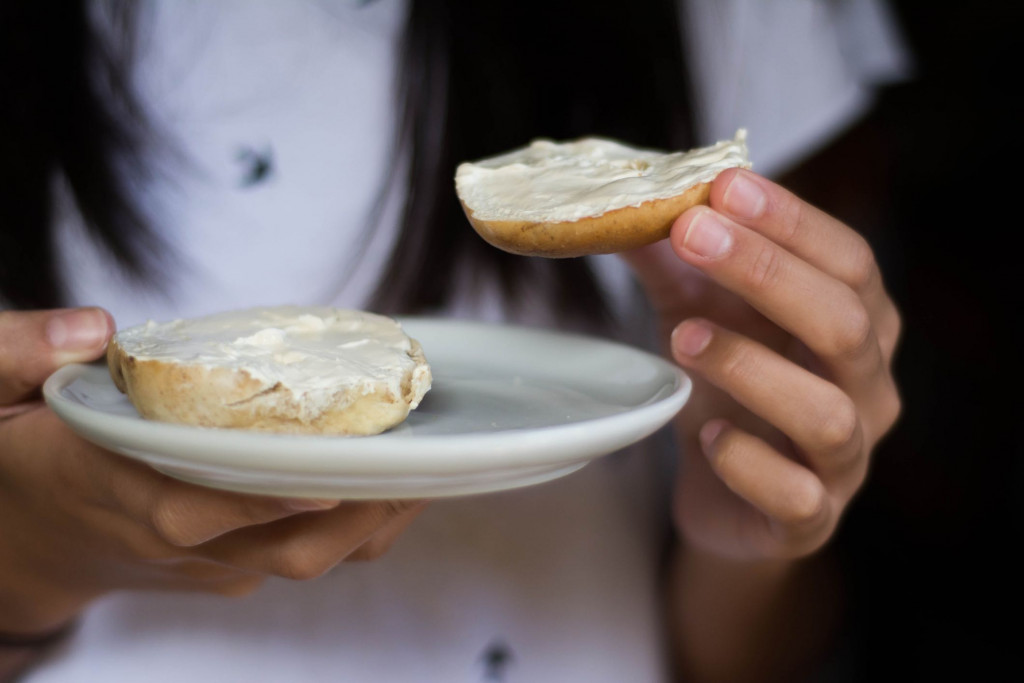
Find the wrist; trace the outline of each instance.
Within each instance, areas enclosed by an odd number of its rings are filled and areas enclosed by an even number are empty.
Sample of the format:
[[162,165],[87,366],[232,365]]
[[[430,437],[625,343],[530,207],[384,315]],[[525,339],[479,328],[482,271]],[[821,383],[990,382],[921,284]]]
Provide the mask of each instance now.
[[0,646],[21,644],[26,645],[43,644],[51,638],[55,638],[69,629],[89,601],[84,598],[75,599],[61,598],[51,594],[47,599],[31,600],[22,594],[18,599],[11,599],[0,590]]
[[[82,562],[68,562],[66,558],[48,556],[28,542],[3,544],[0,548],[0,635],[33,637],[57,632],[64,628],[78,616],[90,602],[102,594],[102,590],[85,580],[89,573]],[[18,527],[13,526],[0,531],[10,533],[5,540],[15,540]]]
[[[739,558],[726,556],[682,542],[675,552],[673,564],[674,569],[683,579],[685,583],[701,587],[701,591],[694,591],[693,596],[699,600],[711,600],[720,599],[730,602],[738,597],[737,591],[744,594],[744,600],[758,602],[773,599],[780,587],[794,581],[806,559],[768,558]],[[706,594],[707,587],[718,588]]]
[[9,572],[4,572],[0,586],[0,683],[16,680],[38,663],[73,632],[79,614],[89,600],[82,596],[73,597],[65,591],[51,587],[44,591],[37,581],[15,581]]
[[50,636],[65,631],[96,595],[76,590],[51,582],[45,582],[37,577],[19,577],[3,571],[0,577],[0,642],[19,642],[30,643],[45,639]]
[[47,631],[26,633],[27,632],[12,633],[0,630],[0,648],[9,650],[24,649],[45,649],[55,645],[67,638],[75,628],[78,620],[72,620],[55,629]]
[[58,629],[47,632],[28,634],[9,634],[0,632],[0,682],[11,681],[35,665],[53,649],[69,637],[75,626],[75,622],[69,622]]
[[838,569],[829,553],[819,553],[796,559],[742,559],[727,557],[689,546],[680,546],[675,551],[670,571],[671,619],[678,667],[688,680],[795,680],[803,678],[827,649],[841,621],[845,594]]

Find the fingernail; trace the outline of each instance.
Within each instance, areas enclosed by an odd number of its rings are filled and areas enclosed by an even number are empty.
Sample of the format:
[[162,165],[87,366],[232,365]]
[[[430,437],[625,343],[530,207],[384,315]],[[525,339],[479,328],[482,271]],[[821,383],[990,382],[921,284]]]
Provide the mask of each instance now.
[[337,505],[338,501],[334,500],[295,498],[282,501],[285,508],[292,511],[299,512],[319,511],[330,509]]
[[699,433],[699,439],[704,449],[708,449],[725,427],[727,423],[723,420],[719,419],[707,422],[701,429]]
[[95,349],[105,343],[109,330],[109,325],[107,315],[99,309],[78,309],[54,315],[46,324],[45,333],[47,340],[54,349],[65,351],[82,351]]
[[696,356],[705,350],[712,340],[712,330],[703,322],[691,320],[682,323],[673,330],[672,341],[673,346],[677,352],[687,356]]
[[768,200],[762,187],[747,174],[741,171],[735,174],[724,192],[723,199],[724,208],[730,213],[740,218],[749,219],[758,218],[764,211]]
[[683,241],[683,246],[690,251],[706,258],[717,258],[726,254],[732,246],[733,239],[729,229],[723,224],[718,216],[712,210],[703,210],[692,220],[688,228]]

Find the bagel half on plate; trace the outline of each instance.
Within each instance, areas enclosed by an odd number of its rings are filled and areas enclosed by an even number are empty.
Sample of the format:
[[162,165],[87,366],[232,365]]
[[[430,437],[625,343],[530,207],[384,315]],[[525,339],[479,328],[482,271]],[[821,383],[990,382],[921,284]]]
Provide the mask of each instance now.
[[430,388],[432,374],[419,343],[407,336],[394,319],[366,312],[331,308],[287,306],[249,309],[163,323],[149,323],[117,332],[108,348],[107,359],[112,379],[144,418],[188,425],[306,434],[366,435],[380,433],[404,421]]

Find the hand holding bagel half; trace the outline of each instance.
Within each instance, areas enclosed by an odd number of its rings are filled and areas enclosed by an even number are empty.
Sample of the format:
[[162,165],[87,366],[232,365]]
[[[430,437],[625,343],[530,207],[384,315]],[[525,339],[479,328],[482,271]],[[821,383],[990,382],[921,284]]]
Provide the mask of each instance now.
[[658,314],[667,350],[695,379],[694,399],[675,421],[683,448],[675,511],[677,528],[687,544],[708,554],[741,562],[791,559],[813,553],[831,538],[845,506],[863,484],[872,447],[892,426],[901,409],[890,366],[899,335],[900,314],[886,292],[870,246],[853,229],[750,170],[742,129],[733,140],[685,153],[667,154],[635,150],[610,141],[588,139],[562,144],[538,141],[523,149],[458,167],[456,191],[474,228],[492,245],[518,254],[559,257],[622,251]]
[[708,203],[710,183],[721,172],[730,168],[750,168],[744,130],[739,130],[734,139],[686,152],[667,153],[637,149],[607,139],[587,138],[561,143],[537,139],[525,148],[458,166],[455,179],[456,191],[469,220],[477,232],[491,245],[516,254],[556,258],[625,251],[666,239],[675,219],[691,206]]

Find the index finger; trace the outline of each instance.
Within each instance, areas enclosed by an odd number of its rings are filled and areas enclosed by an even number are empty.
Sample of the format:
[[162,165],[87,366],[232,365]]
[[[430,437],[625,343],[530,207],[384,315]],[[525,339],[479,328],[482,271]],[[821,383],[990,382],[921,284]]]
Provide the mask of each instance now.
[[743,169],[723,171],[712,185],[709,202],[716,211],[778,244],[787,251],[849,287],[862,301],[876,327],[880,345],[887,362],[891,359],[901,333],[901,322],[897,308],[884,286],[882,274],[870,245],[861,235],[841,221],[803,200],[791,192],[761,176]]
[[883,291],[881,275],[870,246],[861,235],[838,219],[799,198],[791,192],[761,176],[743,169],[730,169],[720,174],[712,185],[709,202],[712,208],[744,226],[754,230],[853,289],[866,303]]

